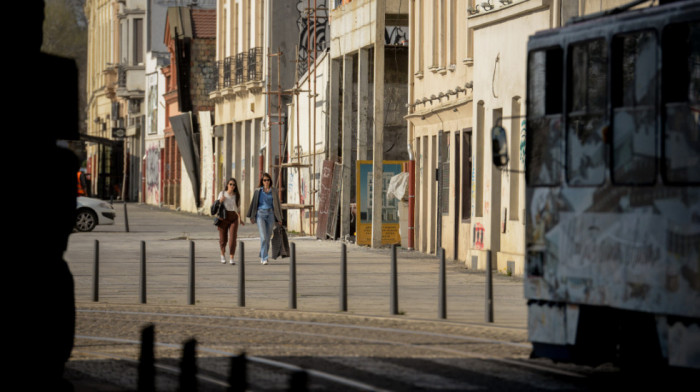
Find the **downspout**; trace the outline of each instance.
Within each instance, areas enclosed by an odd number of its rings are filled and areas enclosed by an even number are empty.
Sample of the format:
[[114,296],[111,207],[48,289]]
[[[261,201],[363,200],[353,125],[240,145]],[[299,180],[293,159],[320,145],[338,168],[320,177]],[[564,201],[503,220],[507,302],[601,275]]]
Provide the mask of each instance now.
[[[409,120],[409,134],[407,138],[407,147],[409,159],[408,166],[409,179],[408,194],[408,239],[407,244],[409,250],[413,250],[415,246],[415,181],[415,158],[413,152],[414,125]],[[410,84],[408,102],[409,113],[414,113],[415,107],[411,105],[414,95],[414,62],[415,50],[409,50],[409,76]],[[412,0],[409,9],[409,25],[411,22],[411,17],[415,17],[415,0]],[[408,44],[412,45],[415,34],[415,29],[411,28],[409,32],[411,38]],[[414,27],[415,23],[411,24]]]
[[415,189],[415,161],[413,153],[412,137],[410,137],[407,146],[409,155],[408,170],[409,175],[408,200],[408,249],[413,251],[414,247],[415,228],[414,230]]
[[[267,80],[265,80],[264,85],[268,86],[267,91],[264,95],[266,112],[263,117],[261,133],[265,129],[267,129],[268,138],[260,137],[261,144],[258,159],[258,180],[262,179],[262,175],[266,172],[265,167],[265,152],[269,143],[268,141],[271,136],[271,127],[269,119],[270,113],[269,83],[270,75],[270,58],[269,53],[271,45],[271,34],[272,0],[268,0],[263,3],[267,5],[266,10],[263,10],[267,13],[266,22],[264,28],[266,36],[266,48],[262,50],[262,56],[266,59],[268,72],[266,76]],[[257,184],[253,185],[257,188]]]

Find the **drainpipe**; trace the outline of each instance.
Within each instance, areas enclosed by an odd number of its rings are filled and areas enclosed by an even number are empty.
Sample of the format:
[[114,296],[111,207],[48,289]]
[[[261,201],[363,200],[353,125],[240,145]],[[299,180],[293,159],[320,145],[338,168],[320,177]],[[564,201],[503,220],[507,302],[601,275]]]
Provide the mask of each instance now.
[[415,235],[414,224],[415,194],[415,161],[413,153],[412,139],[410,138],[407,146],[409,155],[408,170],[409,175],[408,200],[408,250],[414,250],[414,239]]

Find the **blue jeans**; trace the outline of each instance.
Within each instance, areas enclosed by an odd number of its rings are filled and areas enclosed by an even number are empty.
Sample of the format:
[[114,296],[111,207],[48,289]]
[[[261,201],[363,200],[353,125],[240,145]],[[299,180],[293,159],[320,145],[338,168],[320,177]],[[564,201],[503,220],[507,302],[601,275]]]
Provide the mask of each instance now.
[[270,248],[270,241],[274,226],[275,222],[275,218],[274,213],[272,209],[265,209],[263,210],[258,210],[257,213],[256,221],[259,231],[261,244],[260,255],[261,260],[268,261],[269,246]]

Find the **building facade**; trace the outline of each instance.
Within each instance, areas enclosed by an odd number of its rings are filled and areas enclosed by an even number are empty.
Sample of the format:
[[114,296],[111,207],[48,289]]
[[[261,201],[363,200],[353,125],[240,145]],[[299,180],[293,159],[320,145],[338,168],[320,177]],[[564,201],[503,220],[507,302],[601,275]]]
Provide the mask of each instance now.
[[117,21],[118,5],[115,0],[87,0],[84,9],[88,25],[88,52],[86,81],[87,95],[87,132],[86,139],[87,169],[92,179],[90,194],[105,198],[121,194],[118,190],[121,185],[123,169],[123,144],[112,139],[112,128],[116,126],[113,103],[116,99],[117,76],[112,67],[118,62],[118,25]]
[[212,89],[215,82],[216,72],[214,65],[216,28],[216,11],[212,9],[203,9],[192,7],[169,7],[167,13],[164,42],[170,55],[170,64],[161,68],[165,81],[165,113],[164,146],[161,158],[163,162],[163,203],[171,208],[179,209],[191,212],[201,212],[204,208],[204,200],[209,200],[213,197],[204,185],[210,176],[208,169],[212,167],[207,163],[212,161],[210,122],[212,106],[207,93]]
[[[416,249],[429,254],[444,249],[448,258],[465,262],[467,268],[484,269],[489,254],[495,268],[504,273],[523,274],[525,252],[525,185],[524,181],[526,69],[528,37],[538,31],[562,26],[570,17],[597,12],[620,5],[622,1],[595,1],[522,0],[477,2],[412,0],[411,5],[411,45],[408,106],[409,138],[416,157]],[[508,130],[510,163],[504,171],[492,166],[490,130],[498,124]]]
[[[395,0],[355,0],[334,6],[330,13],[330,66],[327,155],[327,160],[342,164],[342,178],[340,182],[339,208],[340,238],[351,235],[352,208],[356,203],[356,186],[357,181],[356,164],[358,160],[372,160],[373,183],[384,183],[383,162],[409,160],[412,153],[407,149],[406,104],[408,97],[408,10],[409,2]],[[371,215],[371,246],[376,247],[388,244],[382,238],[382,206],[386,203],[373,203],[375,210]],[[382,187],[374,187],[369,199],[378,200],[386,198]]]
[[[216,45],[216,63],[218,75],[217,81],[209,96],[215,108],[214,132],[215,170],[213,182],[214,194],[222,190],[224,182],[231,177],[237,178],[243,206],[247,206],[257,185],[262,172],[269,172],[272,176],[276,186],[281,193],[286,192],[280,165],[285,159],[287,148],[283,141],[287,126],[286,109],[291,97],[287,92],[294,84],[295,61],[294,54],[299,35],[298,18],[298,1],[285,1],[217,0]],[[287,200],[284,194],[281,200]]]
[[438,254],[439,249],[444,249],[447,258],[465,260],[469,252],[466,239],[471,238],[472,222],[476,214],[473,204],[474,189],[471,185],[473,173],[477,168],[475,155],[484,153],[477,145],[486,145],[474,133],[472,117],[474,80],[473,75],[474,58],[469,46],[466,22],[467,2],[452,0],[434,2],[422,0],[410,1],[410,29],[411,33],[408,106],[409,144],[416,159],[415,190],[415,248],[421,252]]

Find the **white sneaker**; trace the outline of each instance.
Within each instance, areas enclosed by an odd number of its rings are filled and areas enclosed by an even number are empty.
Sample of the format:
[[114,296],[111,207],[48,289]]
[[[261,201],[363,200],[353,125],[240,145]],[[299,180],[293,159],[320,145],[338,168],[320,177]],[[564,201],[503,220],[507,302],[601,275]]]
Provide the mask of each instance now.
[[268,261],[266,260],[262,260],[261,258],[261,262],[263,265],[267,265],[268,263]]
[[236,264],[234,260],[234,258],[235,257],[231,256],[229,262],[231,265],[235,265]]
[[222,254],[221,259],[221,263],[224,264],[226,263],[225,255],[224,257]]

